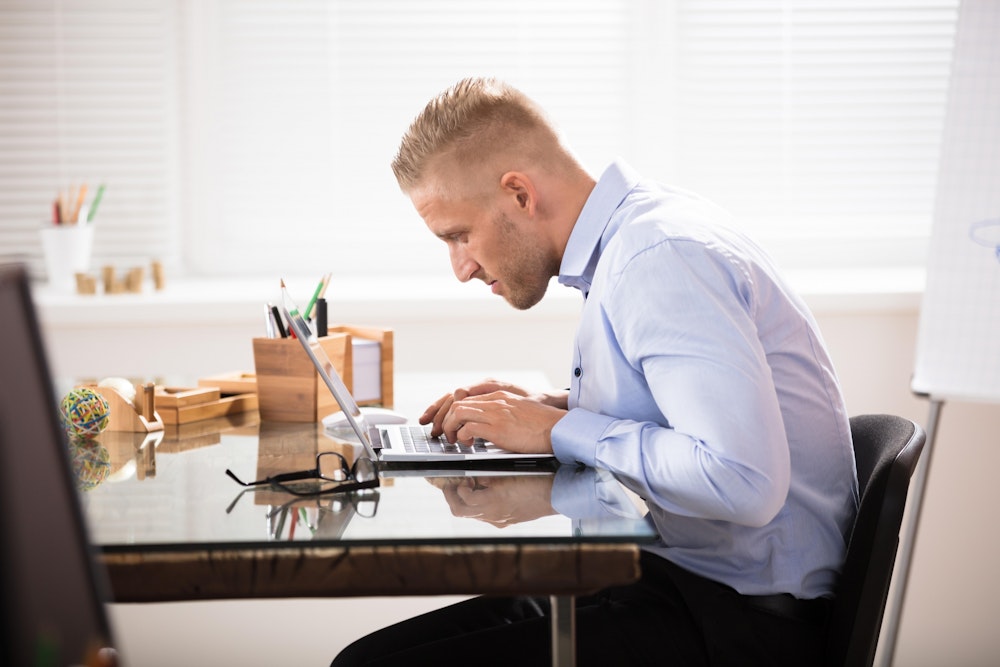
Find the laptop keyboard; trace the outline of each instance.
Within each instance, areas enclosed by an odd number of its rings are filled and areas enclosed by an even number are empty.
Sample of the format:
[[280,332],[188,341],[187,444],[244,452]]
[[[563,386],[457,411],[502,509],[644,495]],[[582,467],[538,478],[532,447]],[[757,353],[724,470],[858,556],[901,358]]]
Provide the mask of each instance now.
[[458,443],[452,443],[440,437],[429,437],[429,430],[421,426],[400,428],[404,448],[409,452],[428,453],[469,454],[486,453],[488,450],[483,440],[477,438],[472,445],[465,445]]

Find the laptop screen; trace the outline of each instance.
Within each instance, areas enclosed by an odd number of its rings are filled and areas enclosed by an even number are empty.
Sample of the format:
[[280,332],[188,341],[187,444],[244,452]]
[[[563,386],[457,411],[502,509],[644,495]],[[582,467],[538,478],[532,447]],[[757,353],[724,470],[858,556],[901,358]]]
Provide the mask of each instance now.
[[18,265],[0,265],[0,464],[0,607],[6,620],[0,638],[0,665],[100,665],[96,651],[112,643],[105,609],[103,572],[95,567],[88,541],[66,439],[57,415],[57,400],[48,370],[24,268]]
[[353,397],[320,344],[313,336],[310,329],[289,295],[282,280],[282,309],[291,330],[299,340],[318,373],[333,395],[352,429],[359,438],[366,453],[373,461],[377,460],[373,442],[373,430]]

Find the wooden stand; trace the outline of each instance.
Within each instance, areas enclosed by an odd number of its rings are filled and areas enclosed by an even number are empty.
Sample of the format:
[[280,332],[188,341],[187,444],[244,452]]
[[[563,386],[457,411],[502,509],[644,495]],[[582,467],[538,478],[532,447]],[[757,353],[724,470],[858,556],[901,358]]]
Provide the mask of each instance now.
[[127,431],[139,433],[161,431],[165,428],[163,421],[155,410],[155,388],[153,383],[148,383],[137,392],[136,399],[138,407],[124,398],[118,391],[110,387],[102,387],[94,385],[88,385],[91,389],[103,396],[110,406],[109,424],[105,430],[110,431]]
[[[319,376],[298,340],[287,338],[254,338],[253,343],[258,408],[262,421],[303,422],[315,422],[340,409],[334,398]],[[380,344],[380,380],[381,396],[376,400],[358,401],[362,405],[380,405],[391,408],[393,404],[393,342],[391,329],[342,325],[329,328],[329,334],[318,341],[347,388],[353,392],[354,386],[352,337],[374,340]]]

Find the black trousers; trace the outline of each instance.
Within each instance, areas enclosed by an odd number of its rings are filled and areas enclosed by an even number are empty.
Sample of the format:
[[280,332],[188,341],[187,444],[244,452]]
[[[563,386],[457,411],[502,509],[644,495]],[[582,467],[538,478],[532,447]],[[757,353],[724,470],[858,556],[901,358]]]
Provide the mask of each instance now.
[[[796,665],[822,665],[826,628],[825,614],[794,615],[760,608],[727,586],[699,577],[659,557],[642,552],[642,579],[635,584],[607,589],[595,595],[576,598],[577,664],[581,666],[637,665]],[[365,636],[344,649],[332,663],[334,667],[361,665],[551,665],[551,640],[548,598],[479,597],[424,614]]]

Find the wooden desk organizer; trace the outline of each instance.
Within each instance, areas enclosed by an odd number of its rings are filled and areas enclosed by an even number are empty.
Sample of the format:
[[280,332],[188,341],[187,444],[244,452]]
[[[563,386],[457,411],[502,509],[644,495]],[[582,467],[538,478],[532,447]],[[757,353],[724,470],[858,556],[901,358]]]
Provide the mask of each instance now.
[[[315,370],[299,341],[291,338],[254,338],[253,347],[258,405],[261,421],[298,422],[316,422],[339,409],[334,398]],[[337,326],[329,329],[329,335],[320,339],[320,344],[349,390],[353,391],[353,369],[352,336],[374,340],[381,344],[381,399],[363,402],[392,408],[392,330],[365,327]]]
[[146,433],[164,430],[164,422],[155,409],[154,385],[148,382],[146,386],[137,388],[135,403],[129,401],[116,390],[110,387],[103,387],[96,385],[86,385],[104,397],[108,402],[110,410],[107,431],[124,431],[138,433]]

